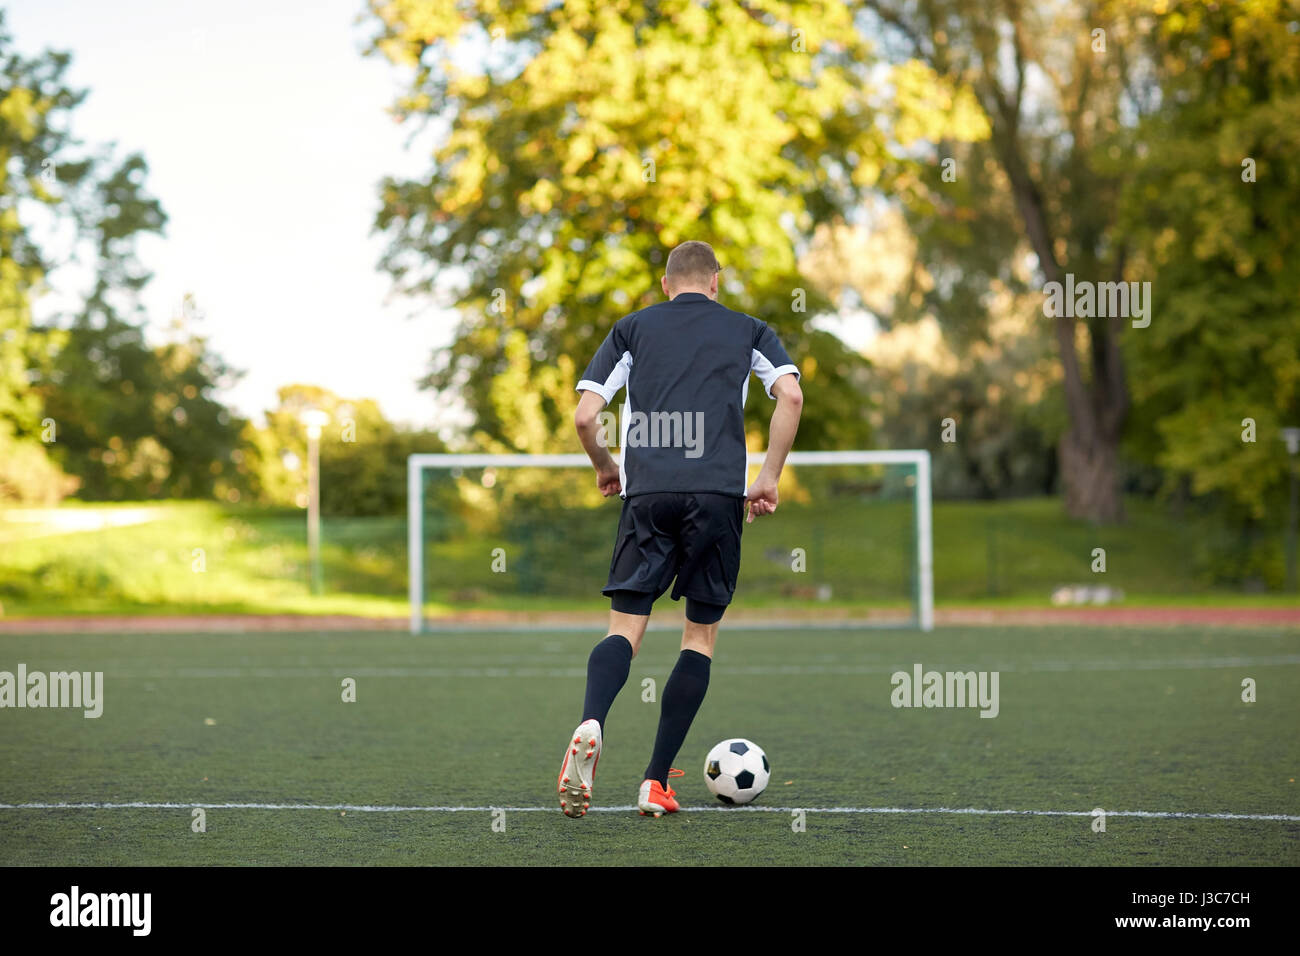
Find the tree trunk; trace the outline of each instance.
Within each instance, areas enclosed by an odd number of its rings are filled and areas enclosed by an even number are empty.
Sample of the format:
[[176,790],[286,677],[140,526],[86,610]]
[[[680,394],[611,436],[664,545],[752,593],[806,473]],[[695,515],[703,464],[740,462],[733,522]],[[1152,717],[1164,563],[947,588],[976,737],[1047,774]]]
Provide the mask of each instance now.
[[[1119,469],[1119,443],[1130,400],[1119,345],[1122,318],[1114,317],[1088,325],[1092,381],[1086,381],[1076,344],[1076,320],[1058,315],[1053,321],[1062,363],[1063,383],[1069,425],[1057,448],[1065,508],[1069,516],[1097,523],[1118,523],[1124,518]],[[1029,237],[1047,281],[1063,282],[1065,271],[1055,256],[1051,232],[1041,194],[1010,135],[999,139],[1003,163]],[[1116,262],[1116,280],[1121,279],[1124,259],[1122,251]]]
[[1094,434],[1089,435],[1076,423],[1072,423],[1060,440],[1058,450],[1064,505],[1069,516],[1097,523],[1116,523],[1125,519],[1120,483],[1117,438]]
[[1118,343],[1119,319],[1104,321],[1089,326],[1089,349],[1092,359],[1092,381],[1084,383],[1074,339],[1075,321],[1057,318],[1058,343],[1062,351],[1065,396],[1069,423],[1058,445],[1058,456],[1065,509],[1069,516],[1099,524],[1117,523],[1124,520],[1119,461],[1119,446],[1129,401]]

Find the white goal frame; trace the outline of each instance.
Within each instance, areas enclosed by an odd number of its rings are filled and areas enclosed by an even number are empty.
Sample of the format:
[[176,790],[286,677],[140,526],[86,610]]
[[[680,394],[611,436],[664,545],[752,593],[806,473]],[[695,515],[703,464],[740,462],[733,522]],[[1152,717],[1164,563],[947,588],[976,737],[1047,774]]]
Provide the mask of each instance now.
[[[412,454],[408,459],[408,570],[411,634],[420,634],[424,629],[423,471],[427,469],[510,467],[519,466],[553,468],[591,467],[586,454]],[[792,452],[787,458],[787,465],[852,465],[899,464],[915,466],[914,505],[916,542],[915,575],[917,586],[915,623],[924,632],[934,628],[931,474],[930,452],[923,450],[880,450],[876,451],[810,452]],[[749,466],[762,466],[764,453],[752,452],[747,455]]]

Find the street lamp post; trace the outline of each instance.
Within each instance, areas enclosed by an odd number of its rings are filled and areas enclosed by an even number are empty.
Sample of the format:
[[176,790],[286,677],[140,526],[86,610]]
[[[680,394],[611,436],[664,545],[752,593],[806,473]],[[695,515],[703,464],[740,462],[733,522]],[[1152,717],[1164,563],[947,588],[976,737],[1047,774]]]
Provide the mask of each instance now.
[[1300,453],[1300,428],[1282,428],[1282,437],[1286,444],[1290,459],[1288,524],[1286,538],[1286,567],[1287,589],[1293,593],[1297,591],[1297,523],[1298,497],[1297,457]]
[[326,412],[316,409],[310,409],[302,413],[301,420],[306,427],[308,439],[308,543],[311,572],[311,592],[315,595],[322,593],[322,571],[320,549],[319,455],[319,447],[322,428],[331,420]]

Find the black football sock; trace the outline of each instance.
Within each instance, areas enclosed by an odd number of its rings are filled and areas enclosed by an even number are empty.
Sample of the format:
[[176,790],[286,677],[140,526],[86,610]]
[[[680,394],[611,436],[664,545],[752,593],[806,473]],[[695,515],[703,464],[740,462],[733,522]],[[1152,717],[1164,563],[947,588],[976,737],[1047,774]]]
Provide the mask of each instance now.
[[583,717],[583,721],[594,718],[600,723],[603,730],[608,713],[616,696],[626,682],[629,675],[633,652],[630,642],[622,635],[610,635],[596,645],[589,657]]
[[692,722],[707,692],[711,661],[709,657],[691,650],[683,650],[664,688],[657,734],[651,761],[646,771],[645,779],[657,780],[667,789],[668,770],[683,744]]

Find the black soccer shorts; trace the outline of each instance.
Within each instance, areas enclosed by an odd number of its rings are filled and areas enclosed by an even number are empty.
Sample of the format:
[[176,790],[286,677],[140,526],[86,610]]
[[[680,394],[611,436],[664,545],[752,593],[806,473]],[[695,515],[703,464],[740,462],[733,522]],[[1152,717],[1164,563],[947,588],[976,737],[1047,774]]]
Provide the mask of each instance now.
[[715,624],[733,597],[738,577],[745,498],[723,494],[666,492],[637,495],[624,500],[607,584],[602,592],[613,599],[614,610],[647,615],[654,602],[673,584],[671,599],[687,598],[687,619],[700,624]]

